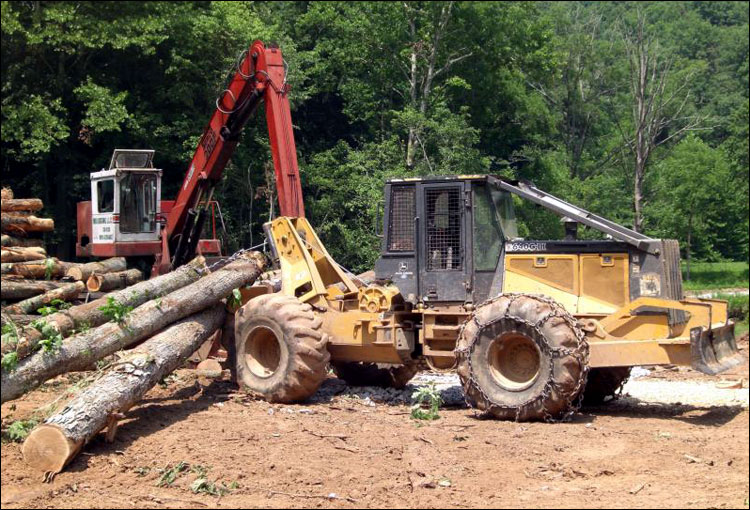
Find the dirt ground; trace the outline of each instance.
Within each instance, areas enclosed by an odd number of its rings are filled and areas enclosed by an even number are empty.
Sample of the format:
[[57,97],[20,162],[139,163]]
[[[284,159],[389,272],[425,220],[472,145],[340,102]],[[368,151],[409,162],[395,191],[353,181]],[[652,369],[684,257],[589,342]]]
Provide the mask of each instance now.
[[[303,406],[275,406],[238,394],[226,379],[202,387],[191,370],[181,370],[163,387],[154,388],[144,401],[129,413],[112,445],[97,437],[67,468],[49,483],[24,464],[19,443],[2,444],[2,508],[100,508],[313,507],[328,508],[387,507],[571,507],[671,507],[748,508],[748,411],[746,405],[697,406],[684,403],[645,402],[631,396],[605,406],[584,409],[568,423],[515,423],[478,419],[471,410],[460,406],[441,409],[439,420],[421,424],[411,420],[408,405],[379,403],[353,395],[327,397]],[[58,396],[64,387],[59,381],[2,407],[3,422],[29,417],[35,409]],[[689,371],[658,370],[644,377],[669,383],[691,381],[715,383],[719,380]],[[210,484],[232,488],[225,495],[195,494],[189,489],[201,475]],[[188,465],[171,486],[157,487],[164,469],[184,461]],[[748,362],[723,378],[748,380]],[[748,354],[746,338],[741,347]]]

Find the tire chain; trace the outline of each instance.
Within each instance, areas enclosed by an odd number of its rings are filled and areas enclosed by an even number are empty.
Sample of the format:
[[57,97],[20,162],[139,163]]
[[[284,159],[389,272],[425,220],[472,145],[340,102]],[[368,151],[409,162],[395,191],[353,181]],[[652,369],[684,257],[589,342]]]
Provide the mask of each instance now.
[[[503,315],[484,323],[478,321],[475,313],[463,323],[459,331],[459,340],[463,335],[466,326],[471,320],[478,326],[477,334],[471,339],[468,346],[453,350],[457,360],[466,359],[469,365],[469,384],[475,388],[489,405],[483,414],[491,413],[493,409],[515,410],[515,421],[518,422],[522,411],[529,406],[541,401],[544,412],[544,420],[551,423],[568,421],[581,407],[589,370],[588,362],[589,356],[589,347],[578,321],[556,301],[544,295],[517,293],[505,293],[487,300],[479,305],[477,309],[504,298],[511,298]],[[485,328],[498,322],[508,320],[525,325],[535,330],[540,337],[545,338],[540,329],[546,322],[555,317],[559,317],[569,324],[575,333],[578,343],[575,349],[561,348],[551,348],[544,342],[535,341],[536,345],[544,352],[549,355],[550,373],[553,373],[555,359],[567,356],[575,357],[583,369],[574,393],[576,397],[569,402],[559,417],[555,417],[547,411],[544,402],[557,385],[554,381],[547,381],[541,393],[518,405],[504,405],[494,403],[486,394],[475,379],[471,358],[478,339]],[[521,297],[531,297],[550,306],[553,310],[535,323],[514,315],[509,314],[512,304]],[[476,410],[464,390],[464,398],[469,408]]]

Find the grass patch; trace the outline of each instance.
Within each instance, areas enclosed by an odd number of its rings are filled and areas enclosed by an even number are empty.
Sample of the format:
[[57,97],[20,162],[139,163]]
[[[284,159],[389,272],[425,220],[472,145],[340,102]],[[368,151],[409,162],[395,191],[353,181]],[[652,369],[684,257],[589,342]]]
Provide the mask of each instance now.
[[692,262],[690,269],[690,280],[687,279],[686,268],[686,264],[683,259],[682,268],[683,286],[685,290],[709,290],[727,288],[748,288],[750,281],[749,273],[750,269],[747,262]]
[[411,417],[415,420],[425,420],[429,421],[439,419],[439,410],[443,402],[439,391],[436,387],[434,383],[421,387],[411,395],[413,404],[411,408]]
[[2,433],[2,440],[5,442],[15,442],[19,443],[24,441],[33,428],[37,425],[38,421],[29,419],[31,420],[17,420],[11,423]]

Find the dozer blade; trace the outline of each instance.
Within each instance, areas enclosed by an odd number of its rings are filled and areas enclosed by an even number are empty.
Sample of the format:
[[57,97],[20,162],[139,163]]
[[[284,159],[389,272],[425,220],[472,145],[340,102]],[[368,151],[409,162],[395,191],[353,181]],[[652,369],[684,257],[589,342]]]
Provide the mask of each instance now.
[[737,349],[734,332],[734,322],[728,321],[726,325],[712,329],[708,329],[701,327],[692,328],[690,332],[691,342],[691,360],[692,368],[709,375],[715,375],[734,367],[744,362],[745,358]]

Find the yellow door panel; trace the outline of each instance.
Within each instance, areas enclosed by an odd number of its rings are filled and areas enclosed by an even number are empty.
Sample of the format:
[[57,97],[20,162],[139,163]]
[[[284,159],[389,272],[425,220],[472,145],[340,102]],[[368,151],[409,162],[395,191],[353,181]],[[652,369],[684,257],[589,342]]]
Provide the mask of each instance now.
[[564,291],[556,287],[549,285],[541,280],[508,270],[505,274],[503,285],[503,292],[509,293],[514,292],[536,294],[542,294],[551,297],[561,304],[565,309],[571,313],[575,313],[577,304],[578,296],[573,293]]
[[586,314],[591,313],[611,313],[629,302],[629,289],[628,258],[627,254],[603,253],[605,254],[580,254],[580,298],[578,306],[578,313]]

